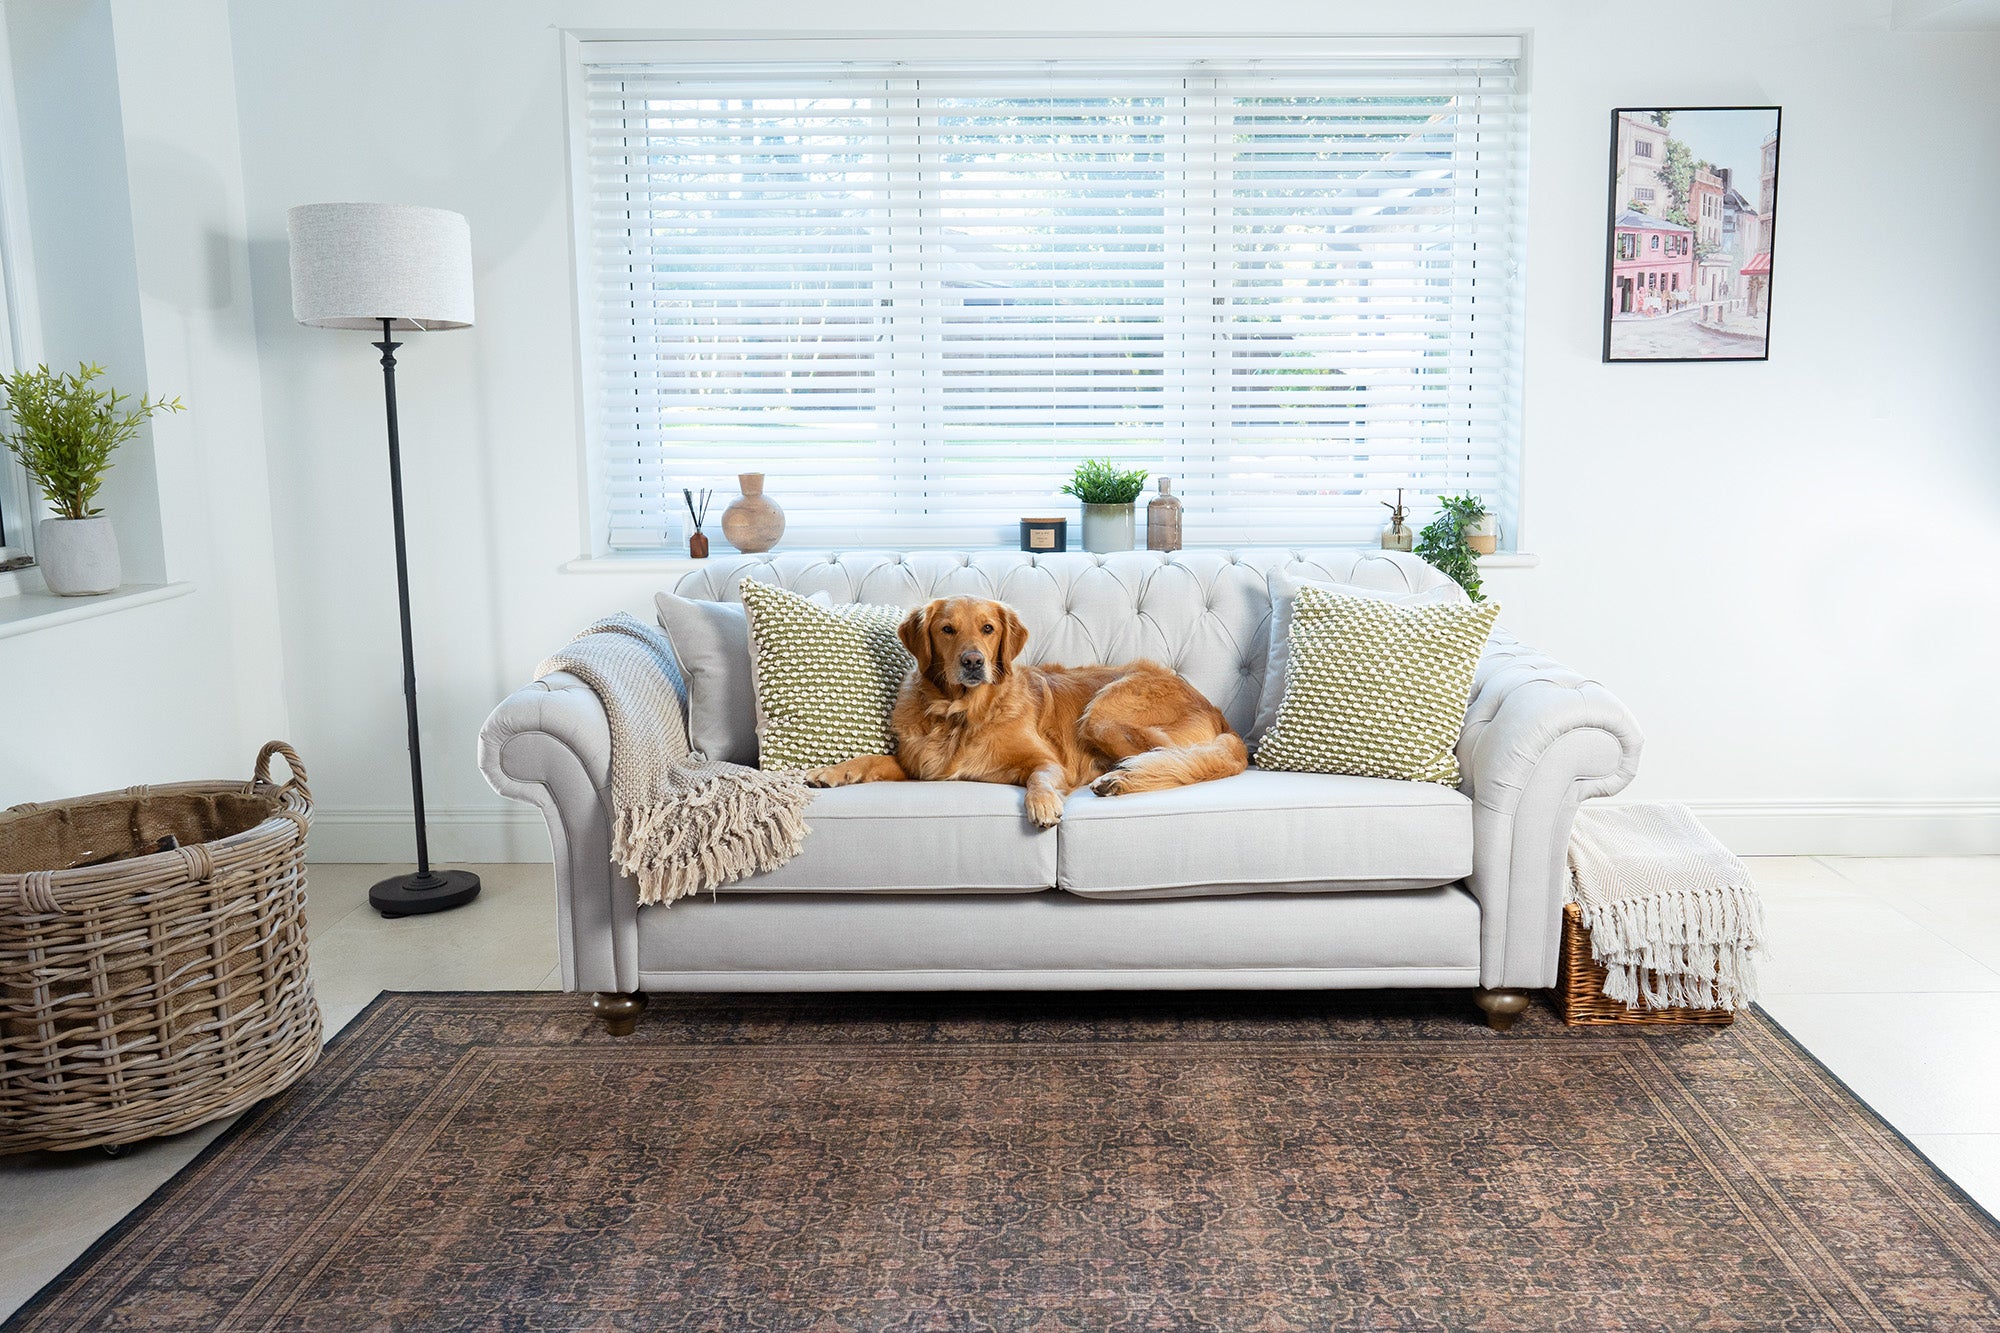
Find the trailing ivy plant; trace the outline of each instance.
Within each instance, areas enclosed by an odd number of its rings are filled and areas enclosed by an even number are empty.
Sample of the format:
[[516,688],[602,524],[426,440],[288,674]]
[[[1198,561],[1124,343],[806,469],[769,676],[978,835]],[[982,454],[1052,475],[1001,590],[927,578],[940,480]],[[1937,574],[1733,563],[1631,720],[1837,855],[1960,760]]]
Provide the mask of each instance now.
[[1070,481],[1061,488],[1062,492],[1074,496],[1086,505],[1121,505],[1133,503],[1142,492],[1149,473],[1142,469],[1125,470],[1108,460],[1085,460],[1077,466]]
[[1484,503],[1478,496],[1467,494],[1462,496],[1440,498],[1440,514],[1419,532],[1413,552],[1458,583],[1474,602],[1484,600],[1476,556],[1469,544],[1465,529],[1474,521],[1487,515]]
[[0,391],[13,428],[1,438],[61,519],[81,519],[98,514],[93,502],[111,465],[111,455],[155,413],[183,411],[180,399],[139,400],[95,383],[105,372],[100,365],[84,364],[75,373],[50,371],[46,365],[0,377]]

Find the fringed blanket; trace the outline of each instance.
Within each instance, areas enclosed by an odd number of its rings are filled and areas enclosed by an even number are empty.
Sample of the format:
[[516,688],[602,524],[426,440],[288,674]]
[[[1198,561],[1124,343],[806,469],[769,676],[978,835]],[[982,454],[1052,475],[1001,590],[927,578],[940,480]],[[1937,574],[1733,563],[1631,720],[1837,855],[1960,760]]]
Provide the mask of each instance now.
[[681,710],[682,680],[670,646],[662,633],[621,612],[591,625],[538,668],[537,677],[561,671],[575,675],[598,695],[608,718],[611,738],[612,860],[638,882],[640,904],[664,903],[779,866],[796,855],[809,829],[802,815],[813,796],[800,774],[767,772],[709,759],[690,750]]
[[1665,804],[1587,805],[1578,812],[1568,850],[1572,896],[1590,933],[1593,956],[1606,970],[1605,995],[1634,1008],[1745,1009],[1756,997],[1755,954],[1764,947],[1762,905],[1744,865],[1708,833],[1684,806]]

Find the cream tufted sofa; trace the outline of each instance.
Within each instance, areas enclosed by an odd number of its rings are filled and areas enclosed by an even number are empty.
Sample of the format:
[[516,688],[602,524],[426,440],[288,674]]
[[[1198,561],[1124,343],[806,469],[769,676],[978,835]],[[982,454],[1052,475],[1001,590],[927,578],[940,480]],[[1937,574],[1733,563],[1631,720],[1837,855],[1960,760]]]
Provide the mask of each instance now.
[[[1074,794],[1057,829],[1041,831],[1023,817],[1021,789],[969,782],[873,784],[818,792],[805,851],[784,867],[669,908],[638,908],[634,887],[610,863],[608,727],[595,696],[573,676],[554,674],[503,700],[481,732],[480,762],[494,789],[542,809],[554,844],[563,980],[623,1029],[646,991],[923,989],[1475,987],[1494,1026],[1508,1026],[1532,989],[1554,984],[1568,832],[1580,801],[1620,791],[1634,775],[1642,741],[1630,714],[1609,690],[1498,633],[1483,658],[1459,746],[1462,787],[1259,771],[1180,790],[1114,798]],[[1029,660],[1073,664],[1152,658],[1175,666],[1249,738],[1266,665],[1270,570],[1382,589],[1423,591],[1444,577],[1411,556],[1346,549],[1037,555],[1007,552],[790,554],[718,557],[678,581],[682,596],[733,601],[743,577],[843,600],[913,607],[935,596],[968,593],[1009,602],[1030,628]]]

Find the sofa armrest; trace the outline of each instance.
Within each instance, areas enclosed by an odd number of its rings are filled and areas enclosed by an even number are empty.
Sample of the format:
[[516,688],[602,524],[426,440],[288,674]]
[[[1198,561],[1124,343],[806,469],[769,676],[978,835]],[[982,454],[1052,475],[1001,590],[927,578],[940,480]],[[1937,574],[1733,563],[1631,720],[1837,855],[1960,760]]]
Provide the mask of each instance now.
[[1463,775],[1462,788],[1474,803],[1474,869],[1467,883],[1482,909],[1481,974],[1484,987],[1528,989],[1552,986],[1556,980],[1562,903],[1568,878],[1567,847],[1576,810],[1585,799],[1619,793],[1635,776],[1644,738],[1630,712],[1611,691],[1502,633],[1496,633],[1481,662],[1457,751]]
[[630,991],[638,989],[637,892],[611,861],[610,730],[603,708],[593,691],[576,677],[559,671],[515,692],[497,706],[480,730],[478,763],[495,792],[537,806],[546,817],[551,840],[558,899],[558,926],[564,986],[570,991]]

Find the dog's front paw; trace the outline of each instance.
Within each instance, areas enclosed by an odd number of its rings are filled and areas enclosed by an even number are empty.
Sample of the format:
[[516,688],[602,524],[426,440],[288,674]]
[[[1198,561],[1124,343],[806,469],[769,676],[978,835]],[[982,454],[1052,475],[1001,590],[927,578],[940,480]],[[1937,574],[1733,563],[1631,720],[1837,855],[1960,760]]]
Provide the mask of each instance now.
[[842,770],[844,765],[832,765],[807,770],[803,775],[807,785],[816,788],[827,788],[845,785],[848,780]]
[[1044,829],[1054,827],[1060,823],[1062,817],[1063,799],[1059,793],[1045,790],[1030,790],[1026,798],[1026,813],[1032,822]]

